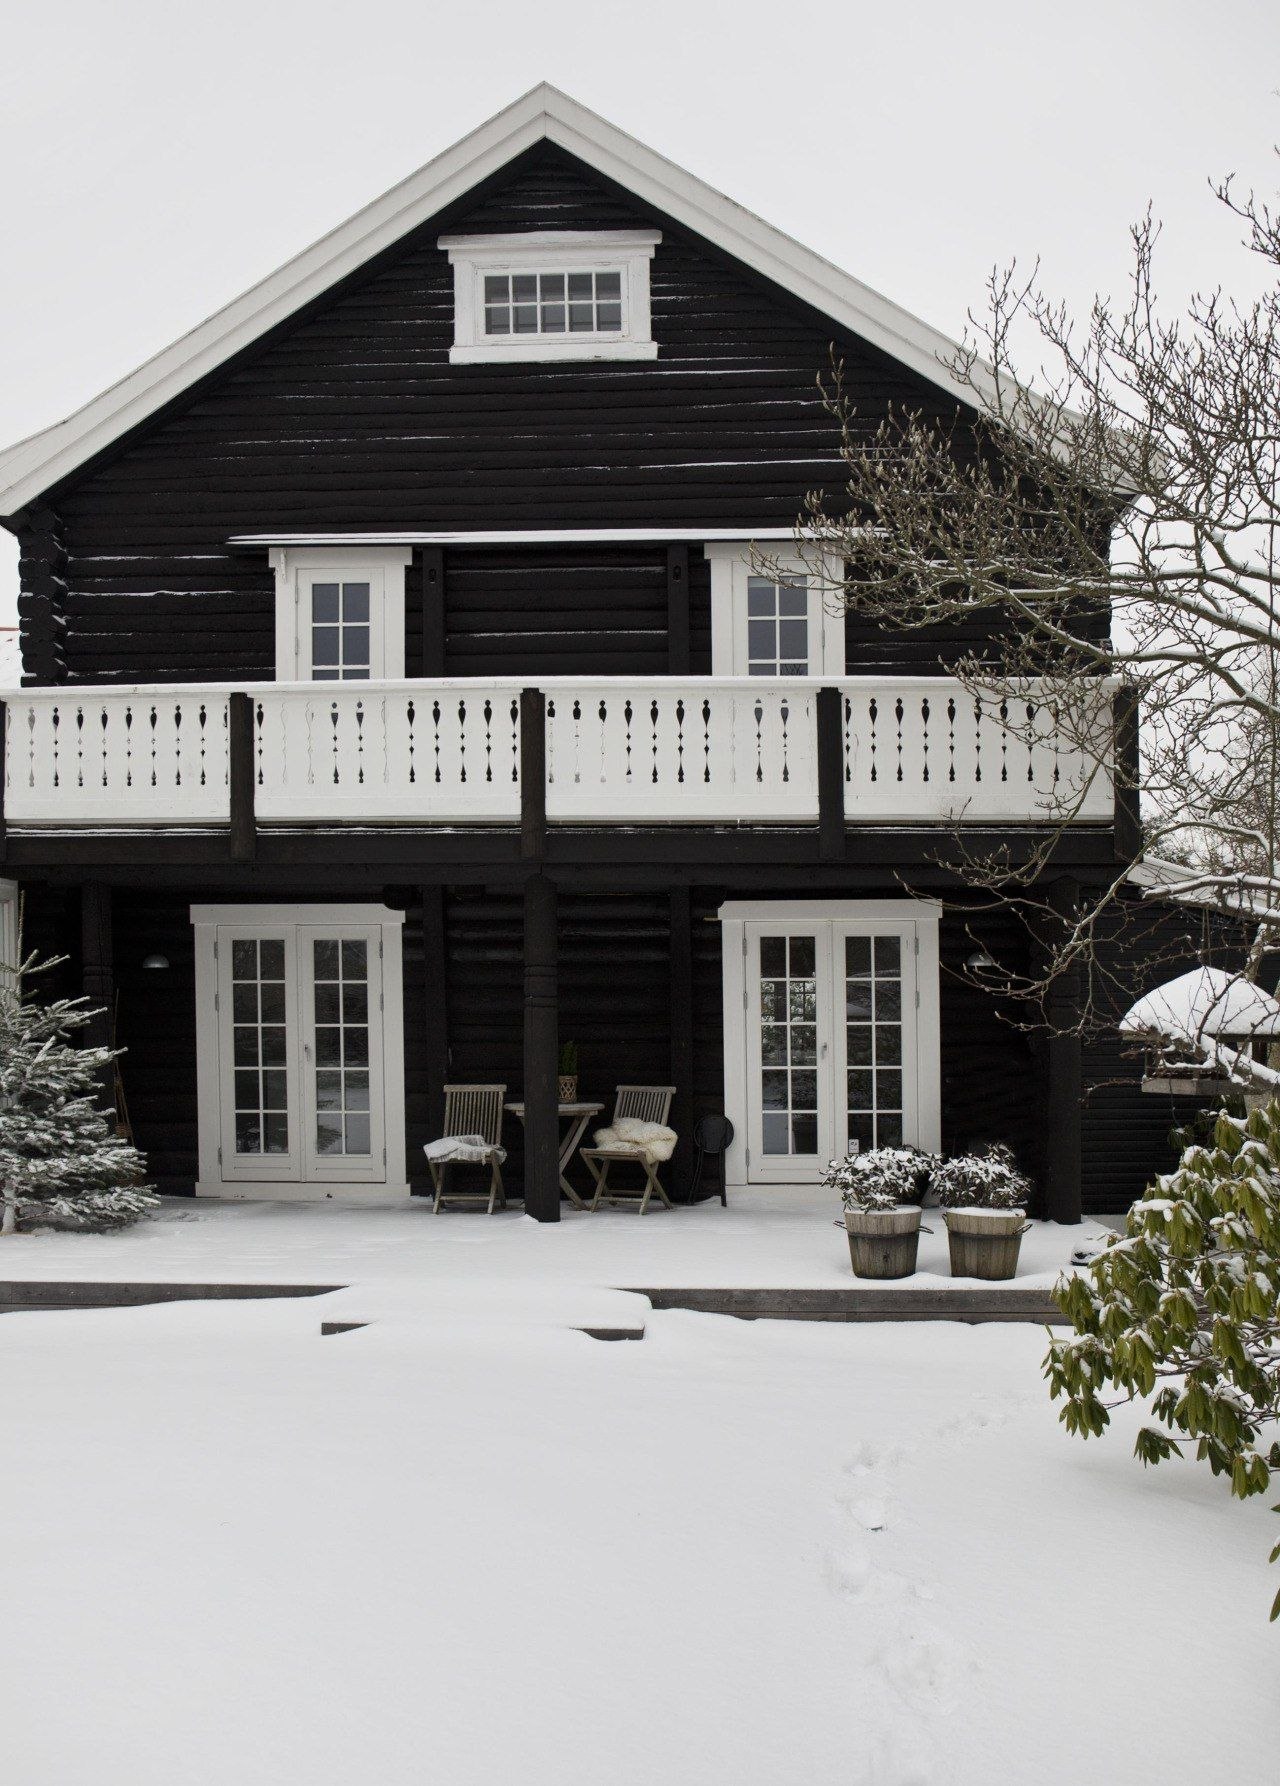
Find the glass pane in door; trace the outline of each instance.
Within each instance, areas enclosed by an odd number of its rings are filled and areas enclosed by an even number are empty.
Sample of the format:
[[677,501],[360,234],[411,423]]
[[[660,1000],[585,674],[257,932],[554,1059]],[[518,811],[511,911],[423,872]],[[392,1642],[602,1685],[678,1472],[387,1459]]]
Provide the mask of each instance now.
[[289,1152],[285,941],[281,938],[236,938],[232,944],[232,1052],[234,1095],[234,1145],[237,1155],[281,1155]]
[[759,943],[760,982],[762,1147],[766,1155],[815,1155],[818,1149],[818,998],[815,936],[811,934],[761,936]]
[[902,943],[900,935],[850,936],[845,937],[845,989],[848,1134],[862,1149],[903,1144],[903,1022]]
[[314,1039],[315,1151],[320,1156],[367,1155],[371,1152],[370,1111],[370,1030],[369,943],[363,938],[316,938],[313,943],[314,999]]

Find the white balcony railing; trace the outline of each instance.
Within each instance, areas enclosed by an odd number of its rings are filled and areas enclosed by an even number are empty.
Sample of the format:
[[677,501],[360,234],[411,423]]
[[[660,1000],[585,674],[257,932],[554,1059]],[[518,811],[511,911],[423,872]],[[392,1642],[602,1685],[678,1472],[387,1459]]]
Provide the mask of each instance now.
[[[818,815],[818,684],[793,679],[545,678],[546,815],[550,822],[607,823],[814,822]],[[251,686],[254,806],[260,824],[515,823],[521,812],[520,681],[456,680]],[[848,823],[1027,823],[1058,817],[1108,824],[1113,816],[1112,778],[1059,725],[1033,689],[1012,705],[976,696],[951,678],[842,678],[844,812]],[[4,815],[16,826],[199,826],[228,822],[230,806],[229,687],[164,685],[141,687],[27,689],[7,699]]]

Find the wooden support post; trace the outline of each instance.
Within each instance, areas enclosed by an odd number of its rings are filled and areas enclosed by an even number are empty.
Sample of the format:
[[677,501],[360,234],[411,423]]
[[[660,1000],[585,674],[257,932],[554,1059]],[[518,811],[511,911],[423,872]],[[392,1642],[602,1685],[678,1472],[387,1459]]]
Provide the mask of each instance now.
[[1127,687],[1118,690],[1113,697],[1112,730],[1114,803],[1114,855],[1118,862],[1133,862],[1141,855],[1142,839],[1139,800],[1139,705],[1136,690]]
[[237,690],[229,695],[229,803],[230,855],[235,863],[251,863],[256,853],[256,824],[255,809],[256,777],[253,699],[246,693]]
[[694,1065],[692,918],[690,889],[686,886],[673,888],[670,894],[670,1083],[676,1088],[670,1120],[679,1138],[671,1170],[677,1197],[688,1195],[692,1172],[693,1081]]
[[524,891],[524,1078],[525,1212],[543,1223],[560,1220],[559,1127],[557,1084],[558,1051],[557,888],[545,875],[535,874],[526,881]]
[[7,704],[0,699],[0,863],[7,858],[7,821],[5,807],[6,783],[7,713]]
[[689,557],[687,544],[669,545],[667,552],[668,642],[668,670],[671,675],[686,676],[690,673],[691,661],[689,589],[688,567]]
[[[94,1013],[82,1032],[86,1047],[109,1047],[113,1045],[114,987],[111,887],[98,882],[85,882],[81,889],[81,945],[82,991]],[[113,1113],[116,1107],[114,1063],[108,1063],[99,1075],[99,1095],[102,1106]]]
[[421,673],[424,678],[440,678],[446,674],[446,617],[443,549],[437,545],[422,548],[422,618]]
[[423,885],[420,890],[422,911],[423,985],[426,1022],[424,1044],[428,1128],[433,1139],[443,1133],[444,1086],[449,1076],[448,1010],[447,1005],[447,938],[444,889],[441,885]]
[[[1044,1197],[1046,1217],[1061,1223],[1078,1223],[1082,1217],[1082,1112],[1083,1084],[1081,1036],[1076,1029],[1083,1003],[1083,967],[1074,964],[1054,977],[1046,999],[1049,1030],[1045,1051],[1047,1081],[1044,1114]],[[1079,905],[1079,886],[1074,878],[1064,876],[1051,883],[1047,894],[1054,917],[1051,921],[1055,942]]]
[[541,862],[545,858],[546,838],[546,739],[545,734],[546,700],[544,693],[537,688],[525,688],[520,694],[520,780],[521,802],[521,857],[527,861]]
[[837,687],[818,688],[815,699],[818,797],[819,856],[824,861],[839,861],[845,857],[845,842],[844,695]]

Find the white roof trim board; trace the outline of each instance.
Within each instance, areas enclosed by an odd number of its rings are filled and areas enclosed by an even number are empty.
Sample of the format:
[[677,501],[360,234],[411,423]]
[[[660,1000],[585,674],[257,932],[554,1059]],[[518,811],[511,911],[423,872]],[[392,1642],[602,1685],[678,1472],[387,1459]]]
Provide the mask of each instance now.
[[227,360],[540,141],[554,143],[953,396],[974,402],[944,365],[956,343],[545,82],[536,87],[69,417],[0,453],[0,514],[13,515]]
[[796,529],[771,527],[754,529],[621,527],[613,528],[504,530],[290,533],[232,535],[227,542],[232,549],[276,547],[339,547],[436,545],[475,546],[654,543],[724,541],[729,542],[794,541]]

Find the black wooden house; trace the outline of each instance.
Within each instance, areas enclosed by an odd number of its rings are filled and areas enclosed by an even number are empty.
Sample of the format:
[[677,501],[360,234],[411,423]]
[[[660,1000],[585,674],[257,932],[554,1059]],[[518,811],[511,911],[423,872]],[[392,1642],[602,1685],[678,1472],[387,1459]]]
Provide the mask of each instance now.
[[[816,386],[835,346],[867,427],[889,402],[969,415],[942,365],[950,346],[929,328],[554,90],[538,88],[66,421],[0,455],[0,511],[21,542],[23,689],[6,704],[5,871],[27,889],[27,943],[67,952],[85,990],[113,1016],[132,1126],[162,1188],[225,1195],[381,1195],[421,1188],[446,1081],[502,1081],[528,1104],[527,1130],[508,1135],[531,1214],[556,1219],[556,1038],[578,1042],[584,1091],[608,1100],[615,1083],[674,1083],[683,1178],[695,1116],[724,1109],[735,1123],[729,1184],[806,1182],[849,1139],[949,1147],[1008,1139],[1060,1219],[1122,1203],[1139,1188],[1159,1115],[1115,1085],[1082,1106],[1082,1087],[1116,1070],[1066,1036],[1036,1043],[962,969],[977,944],[1007,958],[1024,946],[1000,913],[965,909],[964,847],[1003,840],[1017,859],[1045,834],[1044,788],[1073,767],[1063,740],[1029,746],[963,695],[947,664],[964,640],[862,631],[829,612],[805,579],[757,575],[752,543],[785,555],[805,490],[840,490],[838,442]],[[1052,857],[1058,895],[1110,874],[1124,845],[1110,788],[1096,787]]]

